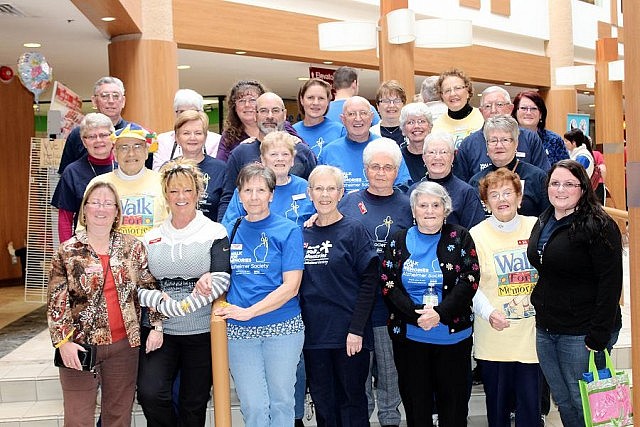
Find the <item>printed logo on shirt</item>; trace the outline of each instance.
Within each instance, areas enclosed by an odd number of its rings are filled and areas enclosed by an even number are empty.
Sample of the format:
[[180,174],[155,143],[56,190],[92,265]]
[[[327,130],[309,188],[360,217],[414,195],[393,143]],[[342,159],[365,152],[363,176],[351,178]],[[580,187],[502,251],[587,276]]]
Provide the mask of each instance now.
[[328,265],[330,251],[333,246],[329,240],[326,240],[321,243],[317,245],[309,245],[308,242],[305,242],[305,248],[304,265]]
[[345,193],[356,191],[368,187],[368,180],[365,178],[364,169],[361,176],[356,176],[352,177],[353,172],[349,171],[343,171],[344,181],[344,187]]
[[140,196],[134,196],[124,197],[121,199],[122,209],[122,224],[119,230],[126,234],[130,234],[140,238],[148,231],[154,227],[154,196],[142,195]]
[[426,284],[427,283],[442,283],[443,275],[438,263],[438,259],[431,260],[431,266],[421,266],[421,262],[412,258],[408,258],[403,265],[403,279],[410,283]]
[[315,157],[319,157],[322,152],[325,142],[323,138],[319,137],[316,142],[313,146],[310,146],[310,150],[317,156]]
[[374,246],[378,254],[381,254],[384,250],[386,246],[387,240],[389,236],[391,226],[394,222],[391,216],[387,216],[383,220],[381,224],[377,225],[374,230]]
[[300,206],[298,204],[296,199],[293,199],[292,203],[290,204],[290,208],[284,212],[284,217],[298,224],[299,214],[299,210]]
[[498,283],[498,296],[511,298],[509,301],[503,304],[503,310],[506,317],[510,319],[516,319],[527,318],[535,315],[535,311],[530,302],[530,295],[538,280],[538,272],[529,262],[526,254],[526,250],[521,249],[502,251],[494,255],[494,264],[496,271]]
[[210,212],[209,209],[209,204],[207,200],[208,196],[208,185],[211,179],[210,175],[204,171],[203,175],[204,189],[202,196],[198,202],[198,209],[202,211],[203,213],[207,213]]
[[260,236],[260,243],[250,251],[250,257],[243,253],[243,244],[231,244],[230,262],[233,270],[236,275],[242,275],[249,274],[260,275],[265,274],[269,267],[270,262],[267,261],[269,253],[269,239],[266,233],[262,232]]

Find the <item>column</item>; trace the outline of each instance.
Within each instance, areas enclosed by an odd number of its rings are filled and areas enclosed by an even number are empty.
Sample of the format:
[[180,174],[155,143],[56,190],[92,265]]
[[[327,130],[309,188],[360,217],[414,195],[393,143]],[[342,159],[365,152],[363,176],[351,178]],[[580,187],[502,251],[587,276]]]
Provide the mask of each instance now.
[[603,144],[603,152],[607,169],[606,184],[611,194],[616,208],[624,210],[626,205],[625,186],[623,111],[622,82],[618,81],[609,81],[608,74],[608,63],[618,59],[618,38],[604,38],[596,41],[596,76],[595,97],[596,141]]
[[546,50],[546,54],[550,60],[551,88],[541,92],[549,112],[546,124],[547,128],[561,135],[566,131],[566,118],[568,113],[575,113],[577,109],[577,101],[575,87],[559,86],[555,84],[555,68],[574,65],[574,54],[572,30],[572,9],[570,0],[549,0],[549,27],[550,35]]
[[381,28],[379,35],[379,69],[381,82],[392,79],[399,81],[407,95],[407,102],[411,102],[415,93],[414,72],[414,42],[395,45],[388,43],[386,14],[394,10],[399,9],[408,8],[408,0],[381,0],[380,5],[380,19],[379,24]]
[[[640,4],[634,0],[624,0],[625,75],[626,98],[625,103],[626,115],[627,165],[628,199],[629,221],[629,252],[630,274],[630,290],[631,308],[640,306],[640,195],[640,142],[640,95],[636,89],[640,84]],[[631,309],[632,362],[634,367],[633,374],[634,384],[640,384],[640,321],[640,311]],[[634,413],[640,413],[640,393],[636,392],[633,396]]]
[[114,37],[108,47],[109,61],[109,73],[123,80],[126,90],[126,105],[122,116],[158,133],[172,129],[175,117],[172,106],[175,92],[178,88],[177,53],[177,45],[173,37],[172,0],[143,0],[141,4],[142,14],[142,34],[123,35]]

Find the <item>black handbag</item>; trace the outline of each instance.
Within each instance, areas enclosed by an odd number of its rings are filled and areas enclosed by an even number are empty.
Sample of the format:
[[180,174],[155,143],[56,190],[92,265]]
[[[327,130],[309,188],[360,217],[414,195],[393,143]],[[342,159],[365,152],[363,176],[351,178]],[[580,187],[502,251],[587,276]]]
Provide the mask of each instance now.
[[[83,371],[88,371],[93,372],[96,364],[96,360],[97,346],[88,344],[81,344],[77,344],[83,347],[85,351],[78,350],[78,357],[81,363]],[[54,366],[59,367],[67,368],[64,363],[61,356],[59,348],[56,348],[54,355]]]

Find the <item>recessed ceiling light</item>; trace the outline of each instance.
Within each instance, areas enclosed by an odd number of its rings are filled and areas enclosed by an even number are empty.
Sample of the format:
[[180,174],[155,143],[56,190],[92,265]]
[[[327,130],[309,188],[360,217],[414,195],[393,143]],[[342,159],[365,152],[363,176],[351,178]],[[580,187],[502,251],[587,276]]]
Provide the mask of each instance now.
[[40,48],[41,46],[41,44],[39,43],[24,43],[23,46],[27,48]]
[[583,94],[588,95],[592,94],[588,91],[583,91]]
[[298,77],[297,80],[302,81],[307,81],[311,78],[307,77]]
[[477,96],[480,97],[482,96],[482,93],[478,93]]
[[595,104],[589,104],[590,109],[591,108],[594,108],[595,106]]
[[177,68],[179,70],[184,70],[189,69],[192,67],[189,65],[178,65]]
[[504,82],[505,87],[506,86],[510,86],[512,84],[509,82]]
[[248,52],[244,51],[236,51],[235,53],[239,55],[244,55]]
[[333,64],[333,61],[323,61],[323,64],[329,65]]
[[101,20],[105,22],[111,22],[116,20],[116,18],[115,17],[107,16],[106,17],[102,17]]

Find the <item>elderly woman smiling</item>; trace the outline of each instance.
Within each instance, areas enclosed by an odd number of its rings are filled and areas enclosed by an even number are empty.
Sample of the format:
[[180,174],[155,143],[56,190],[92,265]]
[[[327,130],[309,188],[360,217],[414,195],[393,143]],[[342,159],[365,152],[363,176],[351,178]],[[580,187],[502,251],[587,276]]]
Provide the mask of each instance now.
[[467,230],[457,225],[444,222],[451,209],[451,200],[443,186],[432,182],[421,182],[410,195],[410,202],[416,225],[396,233],[387,245],[382,265],[382,292],[390,311],[388,329],[392,340],[401,396],[407,415],[407,426],[431,426],[434,393],[441,424],[448,426],[465,426],[468,409],[468,385],[471,369],[472,299],[477,289],[480,273],[474,242]]
[[402,149],[402,154],[410,174],[412,182],[418,182],[425,176],[426,172],[425,162],[422,157],[424,140],[431,131],[432,127],[432,118],[428,107],[423,103],[412,103],[403,107],[401,111],[399,120],[403,135],[405,136],[407,143]]

